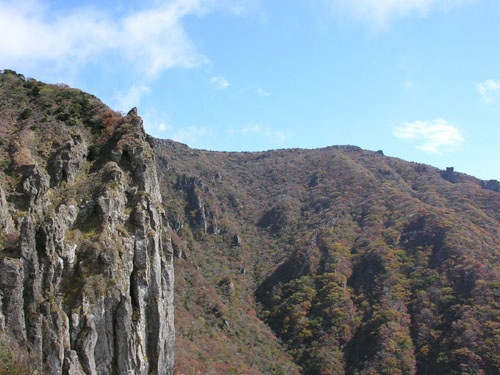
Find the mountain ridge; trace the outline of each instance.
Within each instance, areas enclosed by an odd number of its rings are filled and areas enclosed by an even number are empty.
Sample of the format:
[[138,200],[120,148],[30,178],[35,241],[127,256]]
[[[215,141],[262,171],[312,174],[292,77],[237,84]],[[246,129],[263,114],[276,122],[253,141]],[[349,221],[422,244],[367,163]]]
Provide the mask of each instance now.
[[[475,284],[468,274],[488,269],[491,290],[496,290],[493,315],[498,314],[498,291],[494,281],[498,276],[498,193],[484,189],[483,181],[467,175],[388,157],[354,147],[333,147],[316,150],[280,150],[258,153],[222,153],[192,150],[169,141],[157,141],[156,154],[161,161],[162,190],[171,196],[163,198],[171,210],[171,222],[178,222],[177,231],[187,244],[180,242],[176,269],[180,272],[186,258],[198,263],[194,269],[217,268],[217,275],[207,275],[208,285],[242,282],[255,292],[260,317],[270,325],[306,374],[329,373],[450,373],[461,365],[458,353],[450,360],[448,352],[464,352],[459,348],[452,350],[452,322],[461,320],[449,316],[436,291],[455,294],[454,306],[465,305],[468,297],[458,295]],[[199,255],[204,247],[215,246],[210,239],[215,234],[209,229],[215,220],[226,238],[227,255],[218,257],[216,264],[226,264],[224,278],[217,278],[221,270]],[[354,333],[330,337],[328,321],[335,310],[348,323],[348,316],[355,310],[362,311],[347,327]],[[413,320],[423,320],[422,329],[441,333],[431,350],[417,329]],[[178,178],[193,182],[179,207],[169,202],[179,189]],[[393,273],[399,269],[387,296],[373,288]],[[435,290],[426,297],[418,279],[426,274],[430,281],[438,276],[439,284],[427,284]],[[243,281],[239,273],[247,263],[261,269],[251,272],[255,283]],[[475,248],[490,248],[489,260],[480,267]],[[331,303],[341,306],[330,311],[320,302],[329,293],[335,293]],[[382,347],[366,359],[359,350],[367,346]],[[427,318],[421,317],[415,307],[419,303],[428,304]],[[234,253],[234,237],[239,237],[244,248],[239,255]],[[385,326],[389,334],[387,345],[375,331]],[[474,237],[481,238],[485,225],[489,234],[485,242],[474,245]],[[337,350],[327,349],[315,337],[325,337]],[[476,262],[477,270],[461,270],[462,263]],[[231,215],[226,229],[220,225],[220,216]],[[465,222],[456,215],[469,215],[474,211],[477,217]],[[370,282],[361,277],[366,270],[373,275]],[[380,337],[380,345],[361,338]],[[381,350],[386,345],[394,348],[392,355]],[[375,315],[372,305],[382,314],[392,313],[386,317]],[[205,202],[217,202],[218,208],[206,207]],[[469,371],[483,371],[476,362]],[[396,342],[391,337],[399,335],[406,340]],[[494,374],[498,367],[497,363],[488,372]],[[406,347],[407,352],[397,354],[400,347]],[[197,195],[195,206],[188,203]],[[234,261],[236,256],[243,257],[236,265]],[[207,256],[216,257],[214,248]],[[260,254],[252,259],[248,252]],[[395,316],[400,317],[395,331]],[[206,237],[198,231],[212,233]],[[392,298],[392,287],[398,289]],[[425,249],[425,258],[419,251]]]
[[[68,87],[47,85],[4,70],[0,86],[0,161],[2,165],[0,197],[1,264],[0,283],[0,328],[41,358],[52,374],[144,374],[154,371],[166,374],[355,374],[498,374],[500,362],[500,198],[495,181],[484,181],[464,174],[386,156],[354,146],[334,146],[318,149],[288,149],[243,153],[197,150],[176,142],[147,136],[135,109],[124,115],[113,111],[92,96]],[[29,319],[15,320],[21,315],[37,317],[50,329],[43,334]],[[25,279],[18,269],[44,280],[40,287]],[[30,297],[32,289],[44,296],[39,303]],[[173,317],[175,307],[175,366]],[[173,266],[177,276],[174,290]],[[96,327],[106,327],[103,335]]]
[[160,138],[150,135],[147,136],[153,141],[151,142],[166,143],[164,144],[176,145],[175,147],[183,148],[195,151],[229,155],[248,154],[264,154],[268,153],[289,151],[289,152],[312,151],[327,151],[331,149],[358,151],[367,152],[377,154],[405,162],[420,165],[438,170],[443,175],[445,179],[451,179],[457,181],[461,179],[474,179],[484,188],[495,191],[500,191],[497,186],[500,182],[494,178],[486,179],[480,178],[464,172],[456,171],[454,167],[446,167],[445,170],[426,163],[415,161],[409,161],[400,157],[385,155],[385,153],[380,149],[376,151],[362,148],[358,146],[349,144],[345,145],[330,145],[321,147],[313,148],[292,147],[288,148],[280,148],[257,151],[227,151],[213,150],[201,148],[194,148],[184,143],[166,138]]

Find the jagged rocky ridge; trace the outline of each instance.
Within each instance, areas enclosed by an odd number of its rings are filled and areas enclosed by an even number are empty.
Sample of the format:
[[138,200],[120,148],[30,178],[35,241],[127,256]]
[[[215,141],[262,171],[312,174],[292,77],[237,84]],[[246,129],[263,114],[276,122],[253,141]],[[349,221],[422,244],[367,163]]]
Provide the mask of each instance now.
[[31,351],[33,356],[41,358],[46,372],[52,374],[161,374],[173,374],[174,340],[173,286],[174,280],[171,243],[162,205],[153,153],[135,108],[123,117],[112,112],[93,97],[76,90],[39,83],[6,70],[0,77],[1,127],[0,224],[2,247],[0,255],[0,329]]

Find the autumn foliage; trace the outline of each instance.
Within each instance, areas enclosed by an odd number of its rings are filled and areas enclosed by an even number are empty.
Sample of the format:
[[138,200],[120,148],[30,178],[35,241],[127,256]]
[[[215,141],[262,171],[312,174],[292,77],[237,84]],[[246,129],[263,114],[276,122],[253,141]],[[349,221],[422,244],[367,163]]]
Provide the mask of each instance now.
[[[217,153],[193,150],[172,142],[159,142],[157,154],[169,163],[159,164],[165,208],[170,221],[184,224],[176,233],[177,248],[182,243],[188,250],[177,261],[176,305],[178,334],[178,373],[299,373],[311,375],[476,374],[497,375],[500,368],[500,193],[484,189],[481,181],[459,173],[453,183],[443,178],[440,171],[429,166],[406,162],[350,146],[313,150],[282,150],[260,153]],[[279,338],[260,341],[257,337],[269,331],[255,320],[253,311]],[[218,232],[211,232],[200,226],[199,211],[204,211],[207,227],[216,220]],[[192,188],[178,186],[179,177],[188,175],[195,182]],[[283,353],[281,362],[271,364],[273,346]],[[234,247],[234,233],[240,234],[242,246]],[[248,368],[226,366],[221,363],[245,363]],[[206,348],[215,346],[221,357]]]
[[99,138],[99,143],[103,144],[110,140],[113,135],[118,128],[122,125],[124,120],[122,115],[111,110],[108,110],[103,113],[102,117],[103,129],[101,134]]

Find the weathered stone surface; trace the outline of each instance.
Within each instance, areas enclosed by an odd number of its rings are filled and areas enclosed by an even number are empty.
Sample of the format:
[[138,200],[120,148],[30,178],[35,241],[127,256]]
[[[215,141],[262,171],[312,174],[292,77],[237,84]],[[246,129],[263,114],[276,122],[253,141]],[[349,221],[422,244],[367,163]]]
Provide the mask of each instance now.
[[[56,156],[52,165],[53,185],[51,190],[49,174],[37,164],[24,169],[21,185],[26,205],[26,215],[19,225],[18,248],[0,261],[0,327],[21,344],[28,344],[40,355],[51,374],[86,375],[122,374],[131,375],[172,375],[174,362],[173,255],[163,210],[153,154],[136,111],[131,111],[125,119],[122,132],[115,138],[106,152],[100,155],[102,165],[86,188],[91,193],[85,197],[59,195],[58,190],[77,183],[85,186],[88,177],[87,142],[79,135],[73,136]],[[14,229],[4,191],[0,185],[0,230]]]
[[459,181],[459,177],[457,173],[454,171],[454,167],[447,167],[446,170],[441,172],[441,176],[446,180],[452,183],[455,183]]
[[241,237],[237,234],[235,234],[233,238],[233,245],[239,247],[243,246],[242,245]]
[[218,228],[218,226],[216,218],[214,218],[216,217],[212,218],[212,222],[209,229],[209,233],[212,234],[219,234],[220,232]]
[[482,187],[487,190],[495,191],[496,192],[500,192],[500,182],[497,180],[491,180],[487,181],[483,181],[482,183]]
[[2,304],[3,298],[3,294],[0,290],[0,331],[4,331],[5,329],[5,317],[3,313],[3,302]]
[[25,342],[26,338],[23,304],[23,286],[24,272],[22,264],[19,259],[5,258],[0,261],[0,289],[3,295],[2,302],[2,312],[4,316],[7,332],[21,343]]
[[204,207],[201,207],[199,210],[199,224],[201,228],[204,233],[208,233],[207,232],[208,225]]
[[35,165],[26,169],[25,173],[24,171],[25,178],[22,185],[23,191],[26,197],[29,202],[29,209],[34,210],[38,208],[41,199],[47,191],[50,185],[50,178],[48,174],[39,166]]
[[318,174],[316,173],[314,173],[310,178],[308,185],[310,187],[314,187],[318,185],[320,180],[320,178]]
[[13,223],[11,218],[9,214],[9,208],[8,204],[6,200],[5,194],[1,184],[2,183],[2,179],[0,177],[0,230],[6,231],[4,232],[7,233],[11,233],[13,230]]
[[63,370],[65,374],[70,375],[84,375],[84,373],[80,363],[79,360],[78,356],[75,350],[69,350],[65,355],[64,369]]
[[53,167],[54,173],[54,182],[57,186],[63,181],[70,183],[74,182],[83,162],[87,156],[87,146],[80,135],[75,134],[64,146],[55,159]]

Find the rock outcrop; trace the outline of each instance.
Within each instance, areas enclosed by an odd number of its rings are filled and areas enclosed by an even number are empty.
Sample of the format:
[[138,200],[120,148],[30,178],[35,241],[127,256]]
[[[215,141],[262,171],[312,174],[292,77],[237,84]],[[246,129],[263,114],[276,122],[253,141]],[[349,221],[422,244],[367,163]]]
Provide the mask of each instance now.
[[76,174],[80,169],[87,156],[88,151],[87,146],[79,134],[74,134],[71,140],[67,141],[64,147],[57,156],[53,164],[54,166],[54,181],[56,185],[59,185],[61,181],[74,182],[76,178]]
[[459,181],[459,177],[457,173],[454,171],[454,167],[447,167],[446,170],[441,172],[441,174],[442,178],[452,183],[455,183]]
[[[168,226],[163,209],[153,154],[136,111],[132,110],[128,115],[113,123],[112,131],[103,134],[88,126],[69,127],[63,123],[56,122],[52,125],[60,138],[55,143],[47,132],[40,130],[38,142],[53,147],[52,157],[44,159],[34,153],[35,165],[9,171],[12,186],[17,183],[15,190],[7,190],[2,178],[0,189],[0,231],[3,243],[0,259],[0,329],[21,345],[39,354],[49,374],[88,375],[122,374],[127,375],[172,375],[174,359],[173,254]],[[99,150],[99,158],[88,159],[89,149],[92,145]],[[19,182],[14,178],[21,173]]]
[[482,181],[482,187],[487,190],[495,191],[496,192],[500,192],[500,182],[497,180],[491,179],[493,180],[486,181]]

